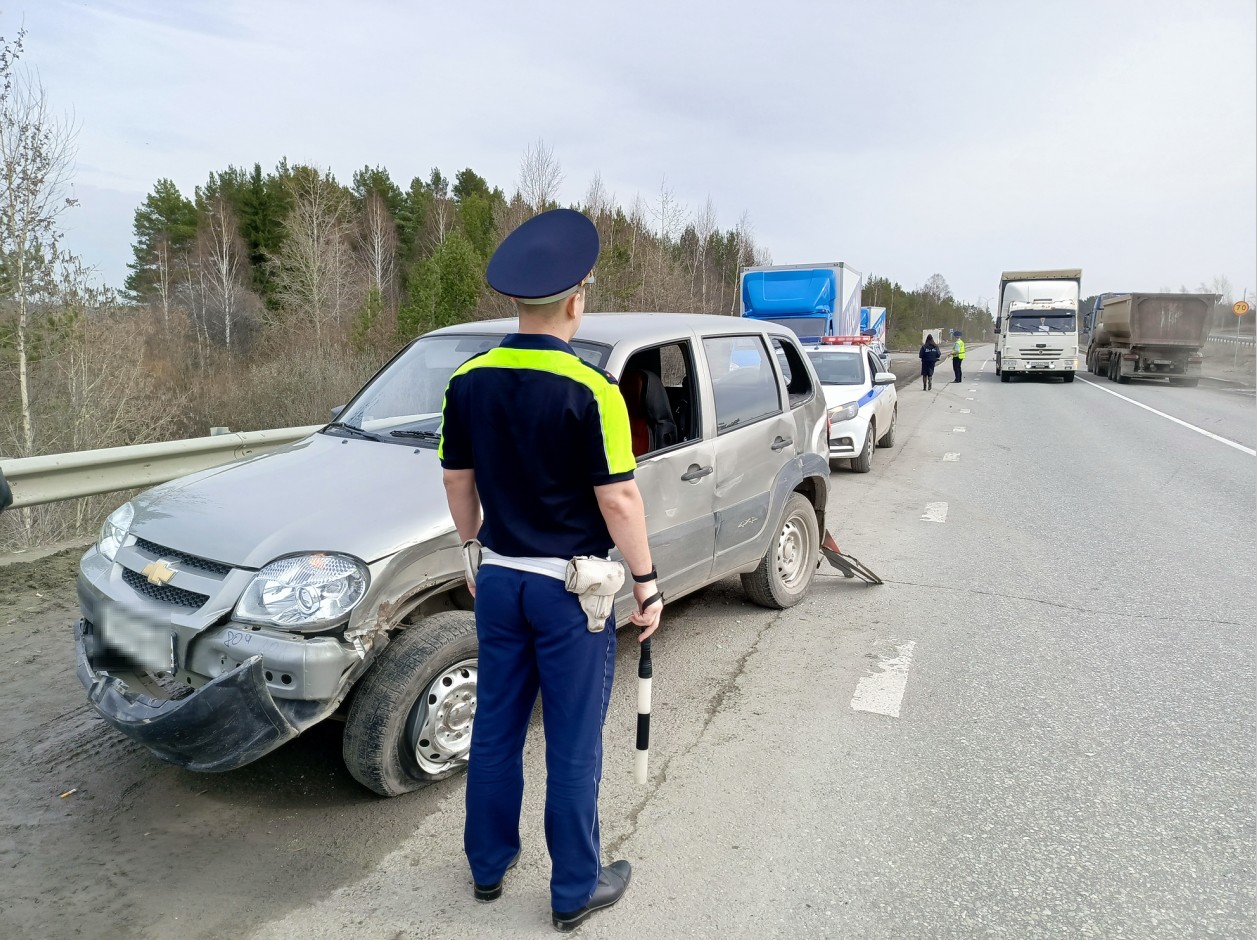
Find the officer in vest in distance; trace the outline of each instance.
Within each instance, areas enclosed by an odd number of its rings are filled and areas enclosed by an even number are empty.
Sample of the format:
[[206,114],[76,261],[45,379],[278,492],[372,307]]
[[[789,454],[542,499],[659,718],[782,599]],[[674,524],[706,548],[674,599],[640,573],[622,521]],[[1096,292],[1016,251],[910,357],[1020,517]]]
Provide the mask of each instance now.
[[602,733],[613,680],[616,640],[614,616],[600,622],[564,584],[571,559],[605,559],[615,545],[633,577],[638,608],[630,618],[644,640],[659,626],[663,600],[656,586],[642,500],[636,484],[627,409],[614,378],[578,358],[568,343],[579,328],[600,245],[595,225],[580,212],[560,208],[529,219],[505,238],[487,265],[490,287],[516,301],[519,331],[455,370],[446,391],[439,453],[449,505],[460,540],[480,542],[480,563],[472,578],[479,647],[477,707],[467,774],[465,844],[477,900],[492,901],[502,895],[504,876],[519,858],[524,742],[535,701],[541,694],[547,770],[544,830],[552,865],[551,892],[552,924],[569,931],[622,896],[632,873],[627,860],[602,866],[597,802],[602,768]]
[[952,363],[954,374],[954,382],[958,383],[962,381],[962,364],[965,357],[965,345],[960,331],[951,331],[954,338],[954,343],[952,355]]

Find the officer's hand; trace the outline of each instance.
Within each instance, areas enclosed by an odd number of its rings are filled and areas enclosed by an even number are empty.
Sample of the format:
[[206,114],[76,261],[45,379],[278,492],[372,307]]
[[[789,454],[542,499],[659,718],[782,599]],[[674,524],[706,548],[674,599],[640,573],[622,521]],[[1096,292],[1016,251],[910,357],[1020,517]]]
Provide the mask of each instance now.
[[476,593],[476,587],[475,583],[472,579],[465,577],[465,582],[470,593],[473,598],[475,597]]
[[633,590],[637,608],[630,616],[630,622],[642,629],[638,638],[640,642],[650,637],[660,624],[663,607],[662,600],[657,600],[644,610],[641,609],[643,603],[658,593],[657,582],[652,581],[644,584],[635,583]]

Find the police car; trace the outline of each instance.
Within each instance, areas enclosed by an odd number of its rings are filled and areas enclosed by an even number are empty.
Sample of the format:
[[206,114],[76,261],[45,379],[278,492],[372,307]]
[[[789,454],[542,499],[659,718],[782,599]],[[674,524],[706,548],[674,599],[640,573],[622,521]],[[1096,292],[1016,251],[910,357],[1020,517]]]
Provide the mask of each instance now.
[[894,443],[897,420],[896,375],[888,371],[884,361],[873,351],[868,336],[832,336],[822,338],[820,343],[808,346],[806,352],[822,384],[826,398],[829,429],[829,456],[832,468],[838,460],[849,460],[851,469],[861,473],[870,471],[874,446],[890,448]]

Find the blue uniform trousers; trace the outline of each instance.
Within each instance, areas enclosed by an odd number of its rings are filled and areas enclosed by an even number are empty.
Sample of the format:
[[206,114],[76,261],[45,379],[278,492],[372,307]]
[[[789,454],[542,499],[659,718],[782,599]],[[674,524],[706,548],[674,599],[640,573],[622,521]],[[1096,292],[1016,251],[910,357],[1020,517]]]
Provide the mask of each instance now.
[[602,731],[613,681],[616,638],[613,617],[604,632],[590,633],[578,599],[556,578],[485,564],[478,571],[475,609],[479,647],[477,704],[467,776],[465,847],[475,883],[497,884],[520,847],[519,824],[524,781],[522,754],[530,716],[540,689],[547,764],[545,834],[552,863],[551,908],[565,913],[582,908],[593,894],[601,869],[597,800],[602,767]]

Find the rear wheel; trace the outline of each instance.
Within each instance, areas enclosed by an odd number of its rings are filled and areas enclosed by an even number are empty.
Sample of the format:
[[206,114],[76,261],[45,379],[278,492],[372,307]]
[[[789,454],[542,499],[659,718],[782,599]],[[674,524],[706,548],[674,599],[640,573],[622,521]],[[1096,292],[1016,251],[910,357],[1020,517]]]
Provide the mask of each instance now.
[[806,497],[798,493],[792,493],[786,502],[781,522],[772,543],[754,571],[741,576],[742,586],[747,596],[752,602],[768,608],[783,609],[795,605],[806,595],[818,566],[820,539],[819,528],[814,507]]
[[893,447],[895,440],[895,436],[897,424],[897,403],[892,411],[892,415],[888,431],[877,441],[877,446],[884,448],[888,448]]
[[395,635],[360,681],[347,717],[343,741],[343,758],[351,774],[363,785],[384,796],[400,795],[453,775],[466,767],[476,706],[477,644],[474,613],[462,611],[437,613]]
[[865,473],[870,472],[876,435],[876,425],[874,421],[870,421],[869,427],[866,433],[866,439],[861,455],[851,459],[851,469],[858,473]]

